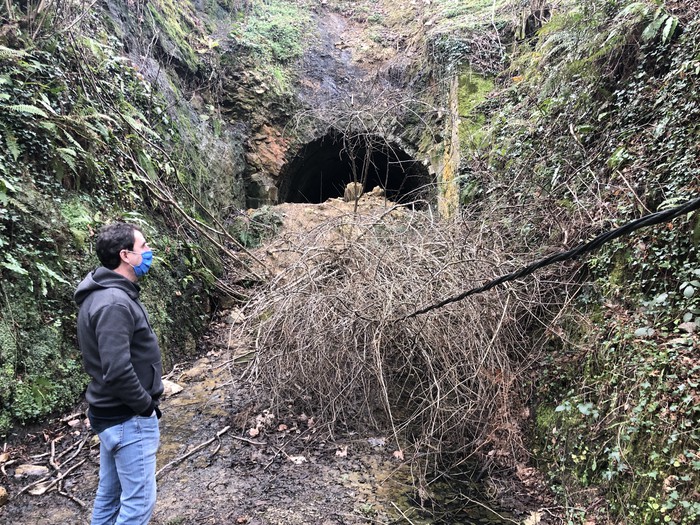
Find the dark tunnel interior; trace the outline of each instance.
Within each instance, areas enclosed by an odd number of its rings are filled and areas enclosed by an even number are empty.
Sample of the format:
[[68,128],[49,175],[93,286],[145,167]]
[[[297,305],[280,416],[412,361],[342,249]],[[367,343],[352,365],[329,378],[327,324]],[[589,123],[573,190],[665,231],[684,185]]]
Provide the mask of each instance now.
[[331,198],[342,197],[347,184],[354,181],[363,182],[363,191],[370,191],[378,185],[384,190],[387,198],[395,202],[404,203],[415,202],[418,206],[425,203],[430,195],[431,179],[427,169],[419,162],[412,158],[400,148],[388,143],[380,137],[369,135],[360,135],[346,140],[338,133],[329,133],[323,137],[308,143],[280,173],[279,198],[281,202],[300,203],[321,203]]

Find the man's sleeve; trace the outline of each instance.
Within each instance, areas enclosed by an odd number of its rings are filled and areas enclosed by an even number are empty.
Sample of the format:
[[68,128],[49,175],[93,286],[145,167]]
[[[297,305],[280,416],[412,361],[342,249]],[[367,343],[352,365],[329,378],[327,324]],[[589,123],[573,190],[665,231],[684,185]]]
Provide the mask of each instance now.
[[141,414],[151,409],[153,401],[150,395],[142,386],[131,364],[130,348],[134,330],[134,320],[127,306],[117,304],[113,304],[103,307],[94,318],[99,353],[102,369],[102,376],[106,389],[116,398],[120,399],[136,413]]

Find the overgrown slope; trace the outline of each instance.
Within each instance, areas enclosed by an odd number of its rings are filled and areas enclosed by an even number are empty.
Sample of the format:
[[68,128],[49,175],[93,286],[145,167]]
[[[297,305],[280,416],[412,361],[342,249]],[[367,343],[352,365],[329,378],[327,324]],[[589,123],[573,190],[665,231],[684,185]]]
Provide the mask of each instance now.
[[[144,297],[168,364],[194,352],[197,338],[219,296],[243,296],[219,279],[225,265],[235,280],[255,281],[261,277],[243,261],[244,245],[257,235],[248,220],[242,230],[236,215],[246,206],[247,165],[243,155],[250,129],[247,118],[258,101],[282,96],[283,86],[257,95],[246,81],[241,91],[250,101],[235,99],[226,106],[222,86],[261,56],[260,69],[291,59],[295,52],[285,45],[286,57],[275,56],[279,12],[264,13],[258,4],[173,2],[168,0],[137,4],[115,0],[93,10],[63,3],[4,2],[0,38],[0,257],[2,307],[0,317],[0,436],[8,432],[12,424],[33,422],[76,402],[86,383],[75,341],[75,309],[71,293],[84,274],[98,264],[92,252],[94,235],[102,224],[119,218],[141,225],[156,252],[154,270],[144,282]],[[282,15],[292,17],[296,8],[289,7]]]
[[[464,194],[467,214],[490,211],[492,221],[513,232],[514,248],[528,250],[532,257],[583,242],[593,235],[647,213],[673,206],[700,195],[700,168],[697,136],[700,99],[696,88],[700,71],[700,25],[697,2],[676,3],[580,1],[562,5],[540,29],[518,47],[497,91],[476,109],[487,116],[487,133],[467,151],[463,168]],[[538,465],[547,473],[574,523],[598,518],[618,523],[696,523],[700,515],[700,481],[699,386],[700,266],[700,215],[695,212],[664,225],[648,228],[606,246],[582,263],[570,283],[560,284],[567,308],[551,327],[548,355],[534,379],[534,450]]]
[[[225,264],[246,284],[261,277],[233,264],[255,232],[238,232],[239,210],[260,197],[253,176],[264,170],[249,153],[250,136],[269,125],[282,129],[296,107],[294,66],[313,34],[307,2],[125,2],[110,0],[106,10],[83,11],[59,2],[44,10],[26,2],[4,2],[0,38],[0,259],[2,306],[0,317],[0,434],[13,422],[32,422],[74,402],[85,384],[75,347],[72,287],[96,262],[91,253],[92,235],[101,224],[117,217],[141,223],[158,250],[157,265],[144,290],[169,360],[191,351],[208,312],[208,299]],[[400,2],[335,2],[330,6],[362,21],[372,43],[358,55],[367,60],[390,55],[385,77],[416,89],[414,119],[394,124],[417,142],[450,142],[448,136],[431,133],[454,107],[460,153],[457,187],[461,202],[456,224],[411,227],[410,243],[424,242],[427,231],[442,242],[422,246],[429,263],[415,269],[432,300],[455,290],[431,281],[443,264],[479,260],[495,275],[548,253],[563,250],[643,214],[673,206],[700,194],[699,141],[700,7],[697,1],[572,0],[565,2],[467,1],[437,0],[418,7]],[[473,445],[487,463],[513,468],[529,446],[535,464],[546,473],[571,523],[694,524],[700,515],[700,441],[699,428],[700,220],[697,212],[624,238],[548,277],[546,298],[528,303],[531,292],[517,294],[521,310],[511,310],[508,295],[492,296],[490,315],[480,326],[481,349],[504,348],[484,375],[480,360],[436,367],[429,381],[419,375],[434,362],[412,351],[415,340],[429,333],[418,324],[405,336],[396,320],[421,300],[409,281],[392,288],[396,267],[376,266],[387,279],[380,292],[405,291],[401,312],[381,310],[401,352],[380,354],[376,320],[361,315],[378,304],[352,286],[347,273],[355,270],[373,288],[378,280],[365,269],[381,250],[392,251],[410,275],[413,248],[395,242],[408,226],[370,224],[363,244],[319,256],[319,275],[357,301],[357,326],[334,322],[341,344],[377,351],[362,363],[372,381],[384,381],[386,366],[397,366],[394,402],[412,414],[403,437],[414,435],[417,452],[458,451],[444,464],[459,464]],[[333,339],[321,315],[348,307],[309,283],[319,301],[277,299],[289,308],[289,316],[270,316],[265,301],[257,302],[272,336],[313,347]],[[358,372],[357,390],[347,390],[341,354],[327,377],[309,365],[317,400],[377,392]],[[439,347],[472,349],[447,337],[458,332],[466,340],[471,325],[481,320],[478,305],[466,311],[452,310],[436,321]],[[488,406],[492,427],[472,427],[465,388],[500,397],[498,407]],[[353,398],[362,410],[326,403],[328,420],[340,413],[404,415],[386,398],[365,405]],[[304,308],[317,308],[320,335],[285,329],[293,315],[308,315]],[[301,387],[285,382],[289,368],[262,371],[277,386]],[[488,231],[488,259],[459,247],[475,246]],[[453,396],[446,412],[430,397],[442,389]],[[531,432],[521,432],[525,401],[531,409]],[[515,342],[496,338],[504,322]],[[458,272],[448,284],[457,290],[466,278]],[[519,445],[510,456],[498,443]],[[356,338],[360,324],[371,345]]]

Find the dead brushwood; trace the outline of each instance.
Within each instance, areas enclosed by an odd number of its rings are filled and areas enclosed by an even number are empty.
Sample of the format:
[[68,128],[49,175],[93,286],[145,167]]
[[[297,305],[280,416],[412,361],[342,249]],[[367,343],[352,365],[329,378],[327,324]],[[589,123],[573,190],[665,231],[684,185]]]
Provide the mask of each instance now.
[[525,412],[524,381],[540,345],[536,337],[544,333],[542,316],[557,315],[552,282],[534,278],[513,283],[416,318],[404,319],[405,315],[419,307],[495,277],[520,265],[523,259],[505,254],[505,240],[479,223],[434,222],[427,216],[395,207],[373,216],[347,215],[328,222],[300,239],[289,251],[296,251],[296,259],[249,303],[245,327],[259,349],[248,373],[263,384],[277,409],[291,406],[314,414],[315,419],[342,428],[370,428],[393,433],[397,448],[420,462],[425,474],[442,466],[444,460],[453,465],[471,456],[509,467],[525,459],[520,430]]

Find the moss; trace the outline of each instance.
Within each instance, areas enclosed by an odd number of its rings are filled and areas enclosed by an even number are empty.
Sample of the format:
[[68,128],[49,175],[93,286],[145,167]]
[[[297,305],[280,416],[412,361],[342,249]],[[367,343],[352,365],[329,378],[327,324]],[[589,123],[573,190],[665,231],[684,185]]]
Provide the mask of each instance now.
[[16,365],[16,360],[17,348],[15,336],[12,332],[7,320],[0,318],[0,365],[3,369],[7,367],[14,368]]
[[243,30],[243,39],[253,48],[256,55],[266,63],[287,63],[301,57],[305,48],[311,26],[311,19],[307,10],[300,9],[297,5],[278,0],[272,0],[264,3],[255,3],[252,11]]
[[[149,10],[168,40],[161,38],[160,42],[166,52],[186,65],[190,72],[195,73],[199,68],[199,59],[189,39],[198,33],[195,26],[187,16],[188,11],[183,9],[181,4],[176,4],[170,0],[161,0],[158,5],[148,3]],[[182,23],[188,23],[187,31],[182,27]]]
[[541,405],[537,407],[535,419],[537,428],[545,431],[552,428],[555,422],[555,408],[549,405]]
[[466,151],[478,148],[485,134],[485,128],[486,118],[484,114],[474,111],[476,107],[485,100],[487,96],[494,88],[493,80],[481,76],[468,69],[467,71],[459,75],[458,100],[458,108],[460,119],[459,133],[461,147]]
[[163,233],[161,238],[159,229],[153,236],[153,243],[162,255],[157,255],[153,269],[142,281],[141,299],[144,304],[155,332],[158,336],[164,363],[166,369],[181,359],[191,357],[196,350],[196,338],[202,331],[208,319],[206,308],[209,279],[213,279],[213,275],[207,270],[209,264],[206,260],[206,252],[201,251],[197,254],[202,256],[194,259],[189,253],[189,247]]
[[18,374],[12,387],[10,411],[11,417],[23,423],[44,417],[55,411],[71,406],[87,384],[87,379],[78,360],[77,350],[67,340],[66,335],[60,326],[50,325],[29,331],[23,336],[22,346],[32,350],[24,353],[17,370]]
[[15,376],[16,357],[17,351],[15,337],[12,333],[6,321],[0,318],[0,408],[0,437],[5,435],[11,426],[10,411],[11,401]]
[[[157,242],[163,231],[176,236],[177,221],[172,210],[152,196],[134,173],[133,159],[140,159],[173,190],[173,197],[193,215],[206,216],[186,195],[190,192],[207,199],[204,205],[216,210],[230,210],[236,192],[242,154],[220,146],[236,141],[224,124],[219,131],[222,138],[214,142],[207,126],[197,127],[193,108],[180,97],[175,74],[160,76],[171,84],[152,85],[143,78],[156,71],[147,60],[140,73],[123,55],[125,49],[142,49],[134,42],[142,36],[144,48],[151,42],[149,12],[142,31],[131,31],[134,19],[128,12],[110,12],[114,23],[97,15],[81,28],[83,38],[76,38],[76,48],[69,50],[47,37],[31,43],[32,63],[2,62],[0,72],[8,80],[0,85],[0,94],[20,104],[32,105],[39,99],[59,111],[62,118],[23,118],[9,111],[0,115],[0,128],[14,136],[13,154],[0,154],[0,174],[13,188],[7,209],[0,210],[0,241],[6,253],[0,258],[0,433],[11,425],[39,420],[77,402],[87,382],[75,339],[76,308],[72,298],[74,287],[96,263],[93,246],[95,233],[103,223],[118,218],[152,226],[148,236]],[[145,292],[167,359],[194,351],[196,338],[205,322],[212,271],[220,271],[221,261],[199,256],[208,246],[177,241],[156,255],[163,264],[145,285],[154,293]],[[176,69],[190,78],[200,65],[196,49],[207,26],[198,20],[191,5],[165,0],[149,3],[169,58],[156,51],[155,56],[166,60],[176,56]],[[163,138],[156,147],[140,139],[139,133],[130,133],[114,115],[120,111],[134,117],[135,126],[148,133],[152,126]],[[180,113],[180,123],[189,123],[184,134],[173,133],[171,117],[158,89],[162,88]],[[75,71],[76,61],[89,70],[96,84],[76,82],[68,72]],[[187,176],[179,181],[166,169],[169,155]],[[65,164],[65,149],[75,151],[73,162]],[[64,161],[62,178],[56,176],[58,157]],[[94,90],[110,93],[110,97],[98,96]],[[111,36],[122,26],[124,35]]]
[[12,427],[12,423],[11,419],[7,413],[3,410],[4,411],[0,411],[0,437],[4,437],[8,434]]
[[[468,69],[459,75],[457,92],[459,121],[458,136],[462,159],[466,160],[482,151],[489,133],[487,126],[487,117],[476,109],[494,88],[493,80],[481,76]],[[479,182],[474,180],[463,180],[460,195],[460,199],[463,205],[467,204],[474,200],[481,190]]]
[[76,244],[79,248],[83,249],[90,233],[90,227],[94,222],[93,212],[89,208],[89,202],[77,195],[62,204],[60,208],[61,215],[66,222],[69,230]]
[[436,31],[455,31],[471,29],[484,23],[491,20],[492,16],[496,16],[495,22],[500,23],[510,21],[505,13],[509,10],[501,8],[508,2],[504,0],[453,0],[437,0],[435,3],[436,21]]

